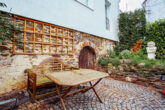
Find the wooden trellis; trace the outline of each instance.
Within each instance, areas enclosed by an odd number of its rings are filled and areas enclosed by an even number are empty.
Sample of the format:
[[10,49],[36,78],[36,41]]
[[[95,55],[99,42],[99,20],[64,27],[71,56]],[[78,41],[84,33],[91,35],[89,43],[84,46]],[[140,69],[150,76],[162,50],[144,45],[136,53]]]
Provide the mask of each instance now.
[[[13,54],[46,54],[50,55],[61,54],[71,54],[73,53],[74,41],[74,35],[75,31],[71,29],[66,28],[50,24],[34,20],[21,17],[14,17],[14,26],[21,28],[21,34],[15,35],[15,33],[14,32],[13,49]],[[17,43],[16,41],[17,39]]]

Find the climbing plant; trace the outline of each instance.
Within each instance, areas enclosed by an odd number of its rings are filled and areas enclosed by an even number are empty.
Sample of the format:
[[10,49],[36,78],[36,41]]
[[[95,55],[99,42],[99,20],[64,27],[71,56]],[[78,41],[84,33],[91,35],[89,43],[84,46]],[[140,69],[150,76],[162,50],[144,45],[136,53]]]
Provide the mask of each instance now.
[[7,7],[6,4],[5,4],[1,2],[0,3],[0,7]]
[[146,10],[140,9],[133,12],[123,12],[120,14],[119,21],[119,31],[118,35],[119,37],[119,41],[120,41],[116,48],[116,50],[118,53],[125,49],[130,50],[134,43],[135,43],[140,40],[144,39],[144,37],[146,33],[145,24],[146,26],[145,11]]
[[[12,39],[14,31],[16,34],[19,34],[20,31],[18,30],[20,30],[19,27],[14,27],[14,23],[13,19],[12,14],[0,11],[0,43],[5,44],[8,42],[12,41],[14,39]],[[6,4],[0,2],[0,7],[7,7]]]

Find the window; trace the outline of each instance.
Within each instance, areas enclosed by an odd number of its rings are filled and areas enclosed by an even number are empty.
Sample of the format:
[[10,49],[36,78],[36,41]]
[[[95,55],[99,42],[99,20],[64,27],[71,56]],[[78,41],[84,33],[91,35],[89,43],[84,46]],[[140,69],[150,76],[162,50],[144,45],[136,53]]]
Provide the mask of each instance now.
[[107,0],[105,0],[105,17],[106,25],[106,29],[109,30],[110,28],[110,22],[109,18],[110,14],[109,16],[110,6],[111,5],[110,2]]
[[147,12],[146,13],[149,15],[151,14],[151,10],[149,9],[145,11]]
[[86,6],[91,9],[93,9],[94,0],[75,0],[82,4]]

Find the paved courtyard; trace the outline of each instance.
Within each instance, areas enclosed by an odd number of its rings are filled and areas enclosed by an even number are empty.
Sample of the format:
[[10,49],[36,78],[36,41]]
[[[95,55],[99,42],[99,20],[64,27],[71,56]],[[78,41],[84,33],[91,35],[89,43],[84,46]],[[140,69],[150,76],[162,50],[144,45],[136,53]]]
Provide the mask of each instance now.
[[[115,80],[111,79],[104,79],[95,88],[97,89],[98,93],[102,99],[104,103],[103,104],[99,102],[99,101],[92,90],[89,91],[84,94],[80,93],[71,97],[67,97],[64,101],[65,105],[68,110],[165,110],[165,98],[155,91],[149,87],[146,87],[130,83]],[[19,110],[61,110],[61,108],[60,103],[54,103],[55,98],[58,96],[54,95],[50,97],[44,98],[33,103],[28,102],[24,104],[19,106]]]

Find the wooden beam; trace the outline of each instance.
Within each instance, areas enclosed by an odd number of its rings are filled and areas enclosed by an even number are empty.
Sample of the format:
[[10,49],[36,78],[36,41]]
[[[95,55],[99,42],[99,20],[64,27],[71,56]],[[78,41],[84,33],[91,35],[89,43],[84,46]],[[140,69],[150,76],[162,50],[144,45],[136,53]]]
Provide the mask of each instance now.
[[34,28],[33,26],[34,30],[32,31],[34,31],[33,36],[33,53],[35,53],[35,25],[36,23],[34,21]]
[[[40,23],[41,24],[54,26],[59,27],[62,29],[68,29],[68,28],[56,25],[48,23],[45,22],[32,19],[19,16],[15,16],[13,17],[19,19],[23,20],[27,20],[33,22]],[[69,29],[72,30],[73,32],[73,29]]]
[[56,27],[56,36],[57,34],[56,39],[56,53],[57,55],[57,51],[58,39],[58,27]]
[[64,29],[62,29],[62,54],[63,56],[63,51],[64,45],[63,47],[64,41]]
[[[15,54],[15,31],[14,31],[13,42],[13,54]],[[13,21],[14,26],[14,30],[15,30],[15,28],[16,18],[14,18],[14,23]]]
[[72,39],[73,37],[72,42],[72,53],[73,55],[74,43],[74,37],[75,31],[72,31]]
[[49,26],[50,30],[49,35],[50,33],[50,35],[49,44],[50,42],[49,47],[49,54],[51,54],[51,26]]
[[69,36],[70,32],[71,31],[67,30],[67,53],[69,53]]
[[[21,53],[15,52],[16,55],[43,55],[42,53]],[[44,55],[61,55],[61,54],[54,54],[44,53]],[[64,55],[73,55],[71,54],[62,54]]]
[[37,95],[36,98],[37,99],[41,98],[42,97],[46,96],[57,93],[57,91],[51,91],[53,92],[44,93],[46,94]]
[[43,32],[44,34],[44,24],[42,24],[42,39],[41,50],[41,54],[43,54],[43,47],[44,37]]
[[26,42],[25,44],[26,40],[26,20],[24,20],[24,53],[26,53]]

